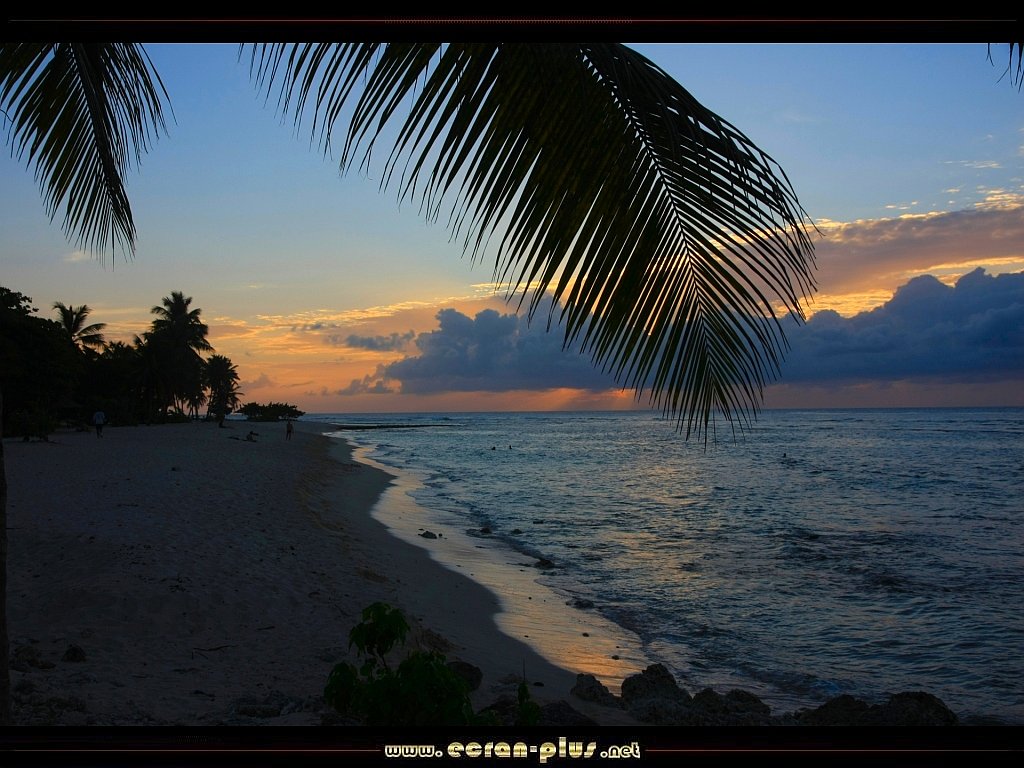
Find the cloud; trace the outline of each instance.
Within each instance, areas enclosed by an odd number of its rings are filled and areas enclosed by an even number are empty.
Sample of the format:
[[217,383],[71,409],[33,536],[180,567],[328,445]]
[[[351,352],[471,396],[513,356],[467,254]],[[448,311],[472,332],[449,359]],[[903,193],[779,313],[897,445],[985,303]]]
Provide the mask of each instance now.
[[962,165],[962,166],[974,169],[998,169],[1002,167],[1000,163],[994,160],[949,160],[944,163],[949,164]]
[[788,384],[805,382],[895,380],[942,377],[951,381],[989,381],[1024,377],[1024,273],[990,276],[979,268],[960,278],[954,286],[946,285],[933,276],[918,276],[899,288],[890,301],[870,311],[846,319],[829,309],[815,314],[804,327],[788,333],[793,348],[782,368],[782,381]]
[[417,336],[415,332],[411,330],[401,334],[394,332],[389,335],[363,336],[352,334],[345,336],[338,334],[333,334],[326,336],[326,343],[337,346],[345,346],[373,351],[397,351],[402,349]]
[[[481,310],[473,318],[449,307],[437,313],[438,329],[416,335],[415,345],[419,353],[378,367],[375,373],[360,380],[355,380],[338,394],[383,393],[398,390],[403,394],[427,395],[448,392],[499,392],[569,388],[603,392],[616,387],[612,377],[597,370],[588,358],[579,354],[577,347],[563,349],[563,332],[555,326],[548,333],[541,324],[529,325],[526,318],[489,309]],[[547,315],[542,308],[537,316]]]
[[374,374],[367,375],[361,379],[354,379],[347,387],[337,390],[334,394],[345,396],[363,394],[394,394],[400,391],[396,383],[390,381],[383,365],[378,367]]
[[62,259],[65,263],[74,263],[93,260],[93,257],[88,253],[82,250],[76,250],[65,255]]
[[253,380],[241,382],[240,386],[243,391],[277,386],[277,383],[271,379],[266,373],[262,373]]
[[838,295],[885,289],[892,291],[913,276],[933,271],[940,265],[975,264],[994,266],[999,263],[1024,263],[1024,201],[1019,194],[992,190],[985,201],[973,208],[951,212],[907,214],[892,218],[841,223],[827,221],[818,223],[825,237],[816,244],[819,268],[817,276],[822,295]]

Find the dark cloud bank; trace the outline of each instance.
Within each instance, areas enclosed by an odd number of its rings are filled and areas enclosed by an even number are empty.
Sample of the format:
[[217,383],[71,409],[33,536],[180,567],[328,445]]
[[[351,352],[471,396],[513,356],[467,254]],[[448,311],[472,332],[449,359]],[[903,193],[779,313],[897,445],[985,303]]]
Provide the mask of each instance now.
[[[962,277],[953,288],[928,275],[916,278],[900,288],[887,304],[847,319],[830,310],[820,311],[803,327],[786,326],[792,349],[782,367],[782,383],[828,383],[946,378],[952,381],[991,381],[1024,377],[1024,273],[989,276],[980,269]],[[398,392],[409,394],[431,394],[456,391],[484,391],[539,390],[564,387],[601,391],[617,387],[612,377],[597,370],[576,348],[564,349],[561,329],[546,332],[542,321],[529,326],[525,318],[488,309],[471,318],[451,308],[438,313],[439,329],[415,337],[418,354],[378,368],[373,375],[352,382],[341,394]],[[370,348],[368,343],[353,344]]]
[[783,383],[897,380],[943,377],[952,381],[990,381],[1024,377],[1024,273],[990,276],[978,269],[962,277],[953,288],[928,275],[917,277],[900,288],[889,302],[873,310],[845,319],[829,309],[818,313],[804,326],[789,333],[792,349],[781,369]]
[[530,325],[526,318],[489,309],[481,311],[472,318],[454,309],[444,309],[438,313],[439,329],[417,335],[414,342],[419,354],[379,367],[373,375],[352,382],[341,394],[380,393],[397,390],[396,383],[400,381],[403,394],[433,394],[455,391],[486,391],[539,390],[566,387],[597,391],[603,391],[616,386],[612,377],[597,370],[586,356],[580,355],[577,346],[563,348],[564,332],[555,326],[547,333],[542,318],[547,316],[545,311],[538,312],[538,321]]

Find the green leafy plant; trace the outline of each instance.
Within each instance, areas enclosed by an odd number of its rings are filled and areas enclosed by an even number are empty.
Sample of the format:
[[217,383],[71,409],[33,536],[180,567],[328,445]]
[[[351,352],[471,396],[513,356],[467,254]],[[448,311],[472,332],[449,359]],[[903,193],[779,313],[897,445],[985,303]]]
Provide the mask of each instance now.
[[525,676],[519,684],[517,694],[518,705],[516,721],[515,725],[522,726],[537,725],[539,721],[541,713],[540,706],[532,700]]
[[395,646],[404,643],[410,628],[401,611],[378,601],[362,611],[362,621],[349,632],[350,647],[355,646],[364,660],[359,667],[343,662],[337,664],[329,675],[324,694],[326,702],[340,712],[358,716],[370,725],[459,725],[484,723],[485,719],[474,714],[468,694],[468,685],[447,664],[444,656],[437,652],[413,651],[392,670],[386,658]]

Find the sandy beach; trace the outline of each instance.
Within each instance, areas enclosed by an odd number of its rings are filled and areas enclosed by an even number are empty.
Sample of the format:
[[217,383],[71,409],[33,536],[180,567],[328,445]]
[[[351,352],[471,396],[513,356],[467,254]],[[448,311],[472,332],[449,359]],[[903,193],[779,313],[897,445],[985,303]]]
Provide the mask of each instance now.
[[[330,427],[301,421],[291,442],[285,440],[284,424],[234,423],[222,430],[210,423],[108,428],[101,439],[88,432],[58,432],[47,442],[4,441],[9,485],[9,621],[12,657],[13,712],[16,724],[321,724],[325,710],[319,700],[329,671],[339,659],[356,660],[346,637],[365,606],[380,600],[399,607],[415,620],[413,643],[474,664],[483,671],[483,682],[473,699],[478,708],[511,691],[525,668],[536,701],[567,699],[576,674],[551,663],[495,626],[498,603],[488,589],[432,560],[424,550],[391,535],[369,512],[393,478],[381,469],[353,461],[347,443],[321,435]],[[605,719],[615,713],[574,699],[574,708]],[[260,433],[254,443],[243,439],[251,427]]]

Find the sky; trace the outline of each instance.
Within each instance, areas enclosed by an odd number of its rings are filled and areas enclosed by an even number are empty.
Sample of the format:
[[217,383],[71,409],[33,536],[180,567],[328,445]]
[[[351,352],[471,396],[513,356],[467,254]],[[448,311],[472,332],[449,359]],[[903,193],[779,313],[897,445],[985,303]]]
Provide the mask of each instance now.
[[[149,327],[151,308],[176,289],[191,297],[210,327],[209,342],[238,366],[245,400],[290,402],[309,412],[364,412],[629,408],[645,406],[539,322],[528,324],[493,286],[491,265],[471,262],[441,222],[426,222],[413,202],[399,203],[394,192],[379,190],[379,164],[342,175],[340,169],[259,94],[234,44],[153,44],[146,47],[169,93],[174,119],[126,183],[139,235],[133,259],[84,254],[47,218],[33,173],[9,152],[0,159],[0,285],[30,296],[46,316],[55,301],[92,307],[91,321],[107,323],[107,338],[129,340]],[[1024,95],[1003,75],[1005,47],[989,62],[985,44],[674,44],[634,45],[780,163],[816,228],[817,292],[806,304],[807,324],[785,324],[792,350],[765,396],[766,407],[1024,406]]]

